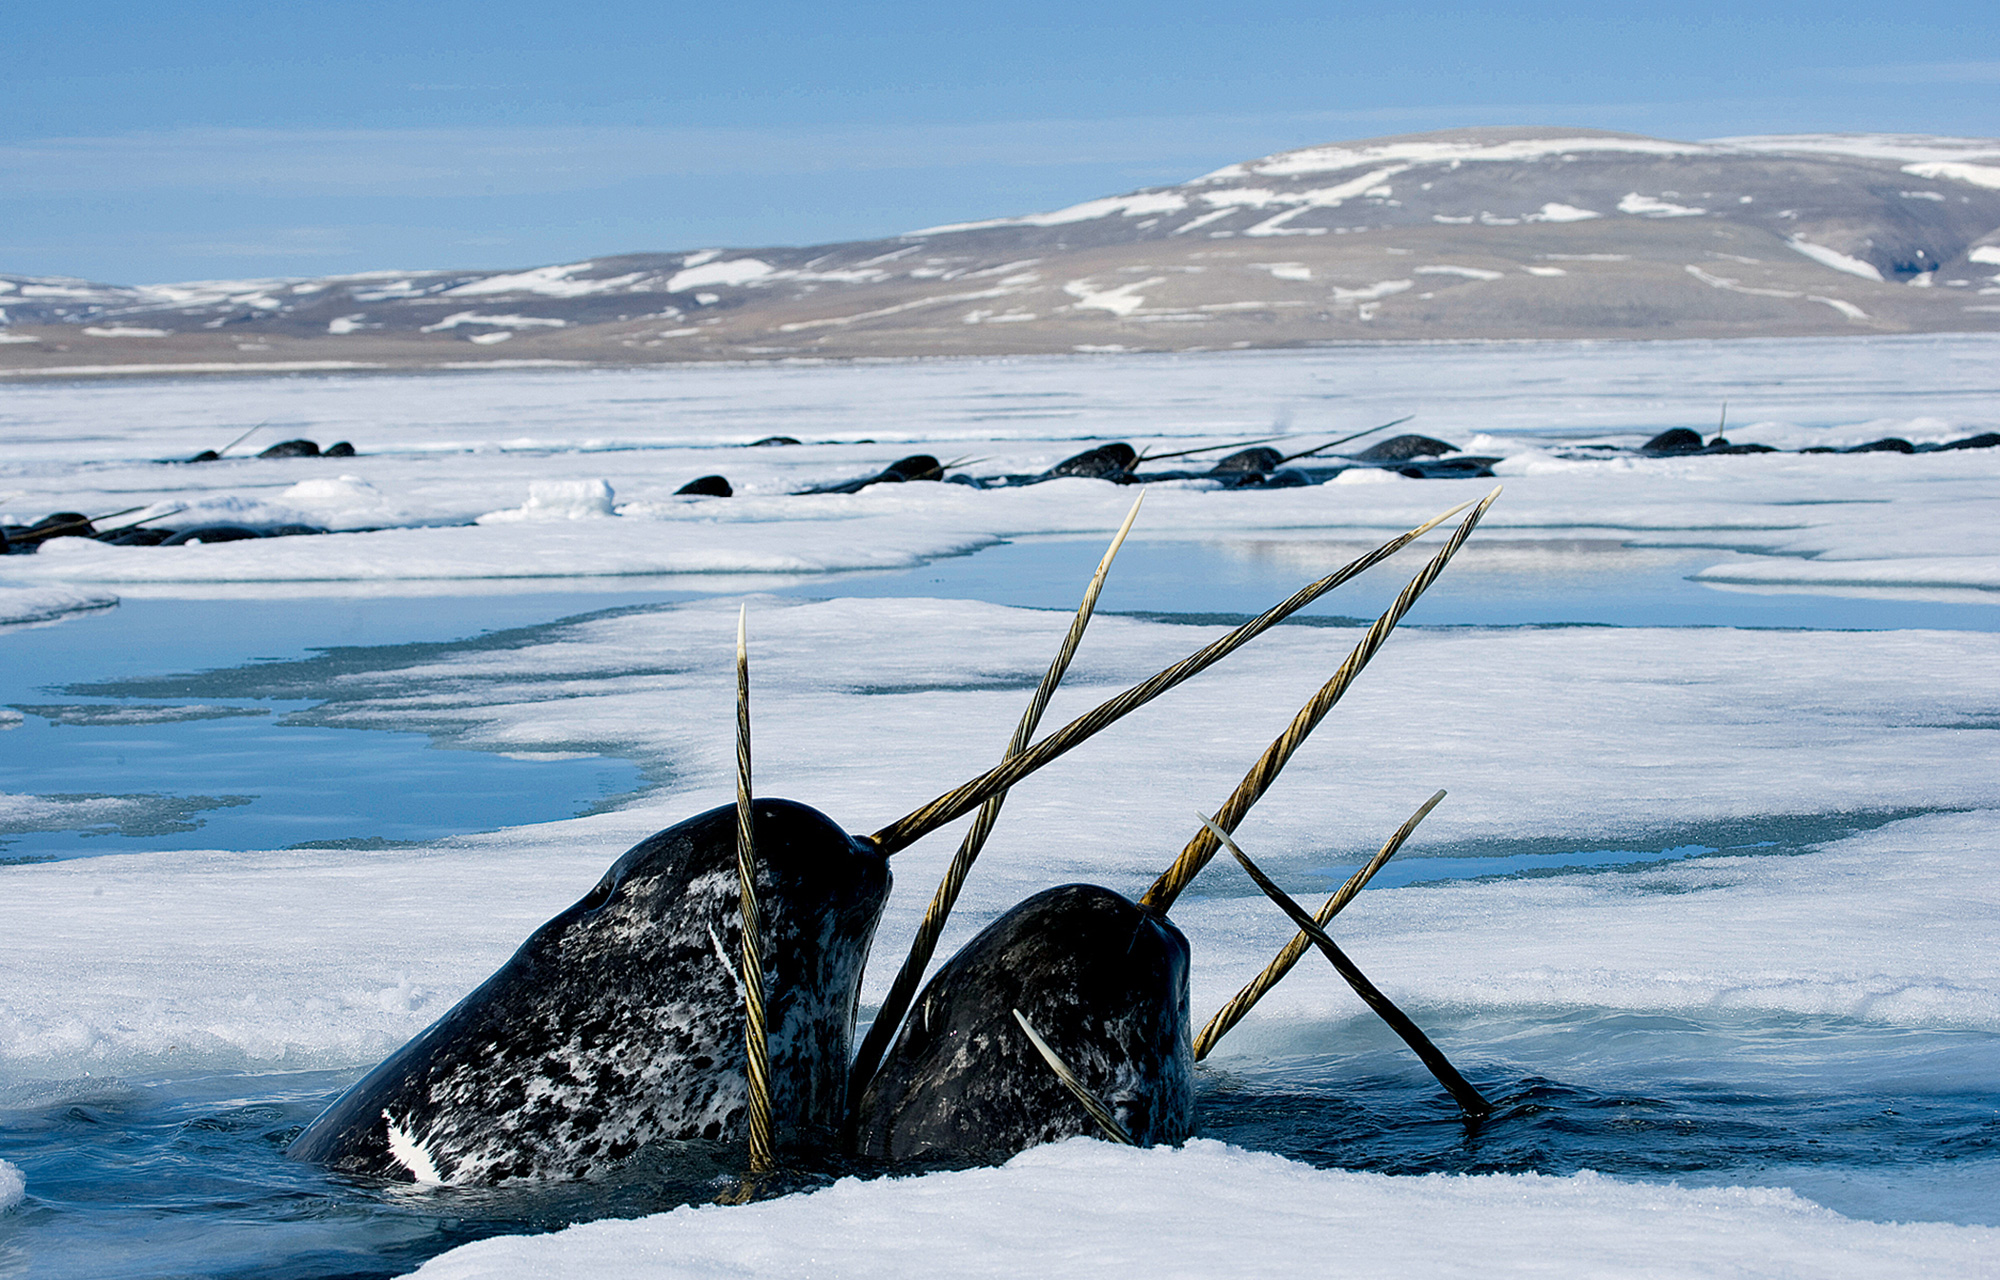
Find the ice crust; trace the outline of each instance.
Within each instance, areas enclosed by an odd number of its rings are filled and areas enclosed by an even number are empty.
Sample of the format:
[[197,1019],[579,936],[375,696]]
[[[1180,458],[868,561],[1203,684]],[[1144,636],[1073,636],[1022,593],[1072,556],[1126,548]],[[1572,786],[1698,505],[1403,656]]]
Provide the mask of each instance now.
[[0,583],[0,628],[57,621],[67,616],[117,606],[118,596],[103,591],[69,589],[61,586],[31,587],[10,586]]
[[1075,1138],[1020,1155],[1004,1166],[910,1179],[844,1180],[823,1191],[749,1206],[686,1208],[637,1222],[598,1222],[544,1236],[480,1241],[436,1258],[414,1273],[423,1280],[559,1277],[839,1277],[1153,1275],[1175,1277],[1290,1274],[1309,1259],[1335,1259],[1342,1276],[1587,1275],[1602,1277],[1874,1277],[1890,1273],[1992,1275],[2000,1231],[1977,1227],[1852,1222],[1784,1191],[1640,1186],[1592,1174],[1392,1177],[1316,1169],[1198,1138],[1182,1149],[1131,1150]]

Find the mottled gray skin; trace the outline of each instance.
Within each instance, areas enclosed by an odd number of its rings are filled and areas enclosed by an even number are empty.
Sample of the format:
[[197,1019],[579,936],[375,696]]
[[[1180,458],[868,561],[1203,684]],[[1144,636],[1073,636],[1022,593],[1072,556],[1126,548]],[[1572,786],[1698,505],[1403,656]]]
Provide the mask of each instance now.
[[1175,926],[1106,888],[1068,884],[1031,897],[986,928],[940,969],[918,998],[892,1050],[857,1105],[857,1154],[888,1163],[998,1162],[1035,1145],[1100,1130],[1041,1058],[1011,1014],[1018,1007],[1140,1145],[1181,1142],[1195,1130],[1188,986],[1189,946]]
[[[349,1173],[467,1185],[587,1177],[623,1160],[650,1142],[671,1139],[741,1140],[746,1130],[745,1017],[739,982],[740,918],[734,809],[714,809],[654,835],[621,856],[590,894],[537,930],[495,975],[348,1091],[301,1133],[287,1154]],[[834,1142],[842,1122],[859,980],[891,882],[885,857],[872,844],[848,835],[822,813],[786,800],[758,800],[754,807],[776,1138],[782,1147]]]
[[1111,479],[1128,474],[1137,463],[1137,452],[1127,443],[1115,442],[1094,448],[1065,459],[1050,468],[1035,479],[1040,480],[1069,477]]

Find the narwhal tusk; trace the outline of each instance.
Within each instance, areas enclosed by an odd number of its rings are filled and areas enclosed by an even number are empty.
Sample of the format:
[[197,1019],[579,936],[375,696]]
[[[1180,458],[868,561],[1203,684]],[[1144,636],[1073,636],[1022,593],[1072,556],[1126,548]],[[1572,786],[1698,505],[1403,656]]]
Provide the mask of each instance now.
[[1310,917],[1245,855],[1228,833],[1204,816],[1203,825],[1228,849],[1265,895],[1277,904],[1322,953],[1359,996],[1411,1047],[1471,1120],[1481,1120],[1492,1112],[1492,1105],[1461,1075],[1420,1029],[1369,980]]
[[1109,725],[1214,664],[1299,609],[1390,556],[1415,539],[1474,504],[1465,502],[1394,538],[1328,576],[1306,586],[1291,597],[1200,650],[1120,694],[1046,737],[1034,746],[886,826],[870,837],[886,854],[893,855],[939,827],[968,812],[996,792],[1005,790]]
[[[966,878],[998,818],[1008,792],[1001,790],[985,799],[935,893],[908,953],[850,1067],[849,1100],[858,1101],[910,1006]],[[1098,565],[1057,654],[1041,680],[1008,745],[1004,759],[1018,756],[1028,745],[1052,696],[1065,674],[1089,622],[1113,562],[1136,519],[1144,499],[1143,493],[1135,502]]]
[[1130,1146],[1138,1145],[1106,1105],[1087,1088],[1073,1070],[1042,1037],[1023,1013],[1018,1008],[1010,1010],[1036,1050],[1062,1083],[1077,1099],[1111,1141]]
[[747,639],[747,604],[739,613],[736,660],[737,692],[736,780],[737,784],[737,861],[742,929],[741,954],[741,982],[744,993],[746,1016],[749,1169],[753,1173],[766,1173],[775,1168],[772,1126],[772,1091],[768,1059],[768,1041],[761,948],[762,929],[755,879]]
[[1281,463],[1288,463],[1302,458],[1306,458],[1360,438],[1401,424],[1411,420],[1416,415],[1406,415],[1395,420],[1348,435],[1319,446],[1283,457]]
[[[1194,1059],[1203,1060],[1217,1044],[1294,966],[1312,940],[1301,931],[1288,941],[1263,971],[1230,1000],[1209,1021],[1193,1039]],[[1312,917],[1322,930],[1400,849],[1426,816],[1445,798],[1445,790],[1435,792],[1389,839],[1372,859],[1343,884]]]
[[1155,453],[1145,450],[1139,451],[1131,465],[1133,470],[1142,462],[1159,461],[1191,456],[1226,449],[1240,449],[1268,443],[1280,439],[1294,438],[1298,433],[1286,432],[1276,435],[1236,442],[1205,446],[1166,453]]
[[[1291,757],[1343,695],[1402,618],[1455,555],[1501,491],[1498,486],[1476,506],[1441,549],[1405,587],[1391,607],[1374,622],[1336,672],[1297,713],[1285,730],[1273,741],[1218,811],[1215,819],[1222,830],[1233,830],[1272,784]],[[1177,858],[1141,899],[1140,905],[1164,914],[1216,852],[1218,845],[1208,830],[1199,830]]]

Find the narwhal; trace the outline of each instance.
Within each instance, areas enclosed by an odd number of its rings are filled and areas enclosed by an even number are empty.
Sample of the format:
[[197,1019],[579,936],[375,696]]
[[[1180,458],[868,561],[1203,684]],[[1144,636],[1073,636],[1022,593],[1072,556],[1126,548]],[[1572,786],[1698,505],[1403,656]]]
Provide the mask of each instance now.
[[[982,805],[1102,729],[1193,676],[1464,509],[1462,505],[1389,540],[1222,637],[870,836],[850,835],[833,818],[801,804],[747,796],[747,768],[739,778],[739,805],[705,812],[651,836],[620,857],[587,895],[534,932],[493,976],[342,1095],[294,1141],[287,1154],[349,1173],[460,1185],[592,1176],[650,1144],[675,1139],[752,1143],[761,1117],[766,1151],[826,1151],[849,1116],[850,1058],[861,974],[890,885],[889,857],[932,831]],[[1110,564],[1108,553],[1045,686],[1059,680]],[[739,752],[747,766],[747,675],[739,651]],[[728,955],[732,938],[743,943],[740,966]]]
[[[1415,1026],[1318,930],[1400,846],[1443,794],[1435,795],[1317,921],[1302,915],[1237,848],[1230,835],[1419,597],[1445,568],[1499,492],[1480,503],[1253,766],[1234,792],[1137,903],[1098,885],[1074,884],[1043,891],[1003,914],[947,962],[917,998],[906,1022],[900,996],[930,957],[915,952],[863,1045],[852,1085],[856,1098],[851,1144],[858,1155],[890,1164],[998,1161],[1030,1146],[1091,1131],[1139,1145],[1180,1142],[1194,1133],[1194,1041],[1189,1015],[1189,946],[1166,912],[1220,847],[1227,846],[1362,996],[1411,1046],[1475,1121],[1492,1108]],[[1305,940],[1273,964],[1260,989],[1242,995],[1203,1031],[1203,1054],[1297,958]],[[878,1070],[869,1052],[900,1024],[901,1032]]]

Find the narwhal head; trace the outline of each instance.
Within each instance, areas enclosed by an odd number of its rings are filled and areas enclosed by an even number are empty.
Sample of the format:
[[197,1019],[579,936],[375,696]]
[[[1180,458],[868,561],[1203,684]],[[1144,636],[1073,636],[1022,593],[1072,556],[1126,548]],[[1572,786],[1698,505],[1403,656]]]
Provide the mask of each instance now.
[[[351,1171],[396,1177],[416,1172],[397,1149],[422,1151],[431,1175],[454,1184],[588,1176],[661,1139],[742,1140],[748,1104],[735,808],[730,805],[697,815],[651,836],[624,854],[584,897],[539,928],[491,978],[342,1097],[296,1140],[289,1154]],[[827,1144],[842,1124],[859,978],[891,883],[886,859],[870,841],[849,835],[823,813],[786,800],[760,799],[754,805],[774,1127],[780,1145]]]
[[943,965],[916,1001],[889,1054],[856,1103],[856,1154],[886,1163],[1000,1161],[1033,1145],[1098,1131],[1098,1125],[1039,1054],[1017,1019],[1035,1026],[1134,1143],[1178,1143],[1192,1134],[1195,1119],[1188,988],[1189,944],[1172,923],[1107,888],[1075,883],[1037,893],[1001,916]]

